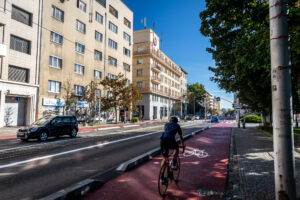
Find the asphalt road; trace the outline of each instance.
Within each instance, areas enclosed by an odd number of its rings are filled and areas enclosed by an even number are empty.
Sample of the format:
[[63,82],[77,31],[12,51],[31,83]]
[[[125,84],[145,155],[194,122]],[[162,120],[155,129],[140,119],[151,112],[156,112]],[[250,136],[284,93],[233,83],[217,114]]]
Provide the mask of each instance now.
[[[159,139],[163,126],[155,125],[141,128],[137,127],[126,128],[119,130],[93,131],[79,134],[77,138],[73,139],[66,137],[52,139],[44,143],[33,141],[26,143],[21,142],[17,140],[6,140],[0,142],[0,199],[38,199],[44,197],[75,184],[83,180],[106,172],[116,168],[122,163],[153,149],[159,147]],[[202,127],[208,126],[210,124],[198,123],[182,123],[183,134],[188,134]]]

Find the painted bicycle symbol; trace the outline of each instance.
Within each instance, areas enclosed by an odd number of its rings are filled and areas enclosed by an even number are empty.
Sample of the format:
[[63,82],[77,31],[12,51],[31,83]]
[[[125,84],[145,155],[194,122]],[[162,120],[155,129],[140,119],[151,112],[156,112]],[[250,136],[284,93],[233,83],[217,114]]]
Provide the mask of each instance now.
[[186,150],[183,154],[184,157],[197,156],[199,158],[204,158],[208,157],[208,153],[203,149],[204,150],[195,149],[190,151],[188,150]]

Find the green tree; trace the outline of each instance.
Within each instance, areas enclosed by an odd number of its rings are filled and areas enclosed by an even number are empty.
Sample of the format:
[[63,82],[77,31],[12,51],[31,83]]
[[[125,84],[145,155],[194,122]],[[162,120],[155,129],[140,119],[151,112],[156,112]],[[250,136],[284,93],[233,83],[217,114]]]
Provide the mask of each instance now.
[[188,92],[187,98],[189,102],[188,105],[188,113],[193,113],[194,115],[194,104],[195,106],[195,112],[199,112],[202,107],[200,104],[200,102],[202,102],[204,98],[205,93],[205,89],[203,84],[199,84],[198,82],[193,84],[188,85],[188,89],[189,93]]
[[[241,102],[248,105],[252,110],[268,114],[271,110],[271,88],[270,65],[269,12],[268,0],[250,0],[246,1],[242,0],[206,0],[206,7],[208,8],[200,13],[201,23],[200,31],[205,36],[210,37],[211,48],[207,48],[207,51],[211,53],[215,62],[216,67],[208,67],[215,75],[210,79],[215,81],[221,89],[225,89],[228,92],[238,93],[238,96]],[[299,66],[299,6],[297,9],[294,1],[289,1],[290,15],[289,23],[291,42],[291,61],[293,76],[297,65]],[[293,79],[293,85],[295,80]]]
[[[135,103],[141,99],[141,96],[138,89],[131,84],[127,86],[127,79],[124,79],[124,75],[120,74],[114,79],[111,79],[107,77],[104,78],[100,83],[104,88],[107,92],[107,95],[101,98],[102,108],[105,111],[110,110],[108,109],[114,108],[116,116],[117,116],[117,111],[121,108],[126,109],[124,108],[130,109],[133,103]],[[116,124],[117,122],[117,117],[116,119]]]

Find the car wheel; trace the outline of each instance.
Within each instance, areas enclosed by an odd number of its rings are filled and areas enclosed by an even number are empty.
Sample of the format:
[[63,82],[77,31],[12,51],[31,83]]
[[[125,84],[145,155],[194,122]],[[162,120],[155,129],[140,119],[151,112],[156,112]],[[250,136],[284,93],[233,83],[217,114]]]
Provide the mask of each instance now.
[[73,129],[70,135],[72,137],[76,137],[77,135],[77,130],[75,129]]
[[42,141],[46,141],[48,139],[48,135],[47,132],[41,132],[39,136],[39,140]]

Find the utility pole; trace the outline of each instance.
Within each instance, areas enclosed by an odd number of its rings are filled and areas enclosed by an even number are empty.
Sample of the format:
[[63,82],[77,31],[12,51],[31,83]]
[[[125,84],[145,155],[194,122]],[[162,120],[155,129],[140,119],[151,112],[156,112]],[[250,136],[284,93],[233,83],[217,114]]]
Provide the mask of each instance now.
[[194,119],[195,117],[195,93],[194,95]]
[[272,106],[273,120],[273,133],[275,181],[275,192],[276,200],[287,199],[292,200],[296,199],[295,173],[294,148],[294,143],[292,121],[291,85],[289,49],[288,38],[289,37],[288,30],[287,14],[288,4],[288,0],[270,0],[269,6],[270,26],[270,39],[271,61]]

